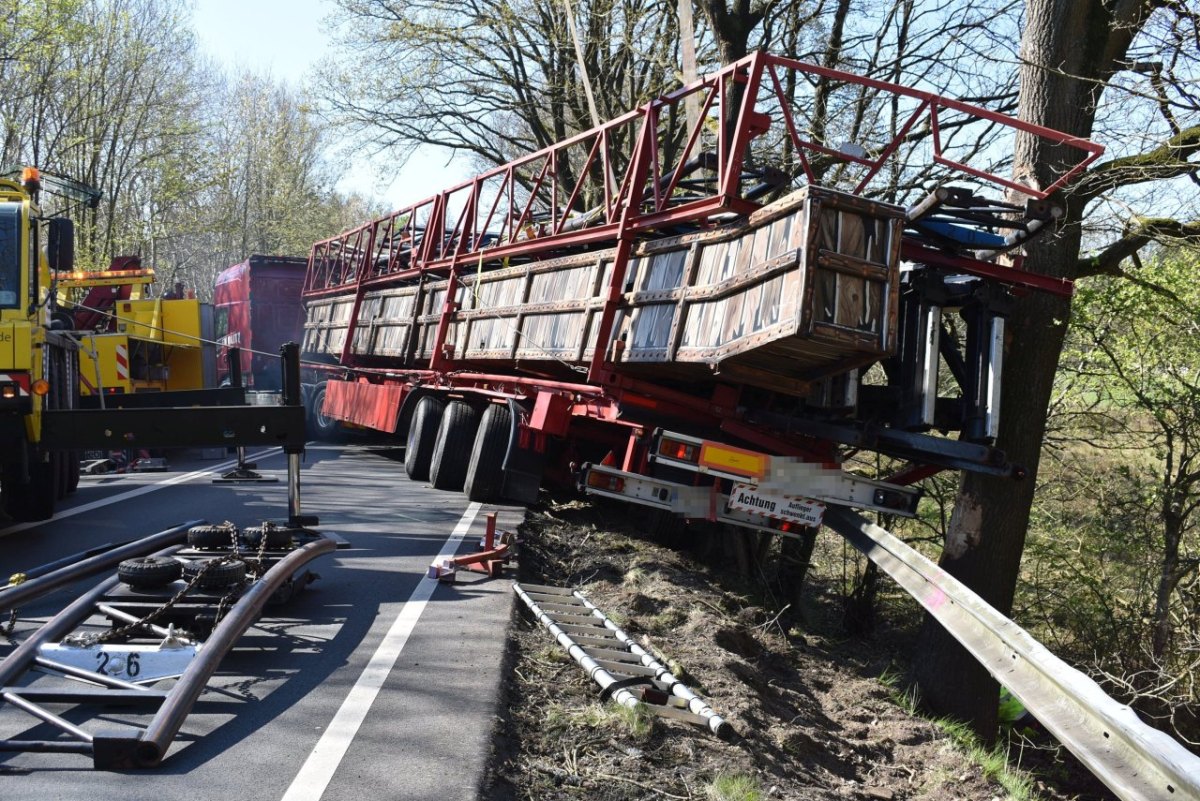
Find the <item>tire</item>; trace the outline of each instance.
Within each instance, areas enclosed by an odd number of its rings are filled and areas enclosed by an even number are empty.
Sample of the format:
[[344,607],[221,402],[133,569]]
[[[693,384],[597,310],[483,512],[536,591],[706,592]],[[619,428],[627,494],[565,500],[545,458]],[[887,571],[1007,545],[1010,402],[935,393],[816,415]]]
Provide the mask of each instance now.
[[440,398],[433,396],[425,396],[418,400],[409,426],[405,454],[405,471],[410,480],[425,481],[429,479],[433,454],[441,419],[445,408],[445,402]]
[[164,586],[179,579],[183,573],[183,565],[173,558],[149,556],[124,560],[119,564],[117,573],[120,580],[131,587],[138,588],[151,588]]
[[341,430],[339,421],[325,415],[322,410],[326,393],[326,383],[321,383],[313,390],[308,408],[308,427],[311,437],[316,440],[329,442],[338,440]]
[[81,476],[80,465],[83,455],[82,451],[76,450],[68,451],[68,482],[67,489],[68,493],[74,493],[78,488]]
[[30,483],[25,491],[28,493],[25,505],[25,520],[32,521],[48,520],[53,517],[56,501],[58,497],[60,477],[56,461],[51,453],[45,461],[40,458],[41,454],[35,452],[32,456],[30,467]]
[[189,561],[183,568],[183,577],[190,582],[203,572],[203,575],[195,585],[201,589],[222,589],[241,582],[246,578],[246,564],[240,560],[224,561],[213,565],[214,558]]
[[70,453],[65,451],[52,453],[52,461],[54,465],[55,477],[56,501],[60,501],[65,499],[68,493],[70,480],[69,459]]
[[199,525],[189,528],[187,535],[188,545],[199,550],[232,550],[237,533],[236,527],[229,525]]
[[462,401],[453,401],[444,410],[435,442],[429,480],[434,488],[447,490],[462,490],[478,425],[478,413],[468,404]]
[[292,531],[285,528],[256,526],[246,528],[242,535],[245,545],[250,549],[258,549],[262,540],[265,529],[266,537],[266,550],[279,550],[290,549],[293,545],[293,538]]
[[485,503],[499,500],[502,494],[504,481],[503,464],[508,447],[511,432],[512,414],[507,405],[491,404],[484,412],[479,425],[466,474],[464,490],[469,500]]
[[27,504],[28,498],[28,485],[21,480],[21,469],[19,463],[6,463],[0,476],[0,503],[2,503],[4,513],[13,521],[21,521],[28,520]]

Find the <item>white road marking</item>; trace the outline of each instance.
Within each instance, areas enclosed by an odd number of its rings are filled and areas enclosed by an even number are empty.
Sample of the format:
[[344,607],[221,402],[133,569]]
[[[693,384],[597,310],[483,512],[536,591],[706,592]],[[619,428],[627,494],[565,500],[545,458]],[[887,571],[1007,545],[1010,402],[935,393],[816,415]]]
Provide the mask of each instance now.
[[[419,582],[353,687],[280,801],[319,801],[329,784],[398,658],[438,583],[426,575]],[[481,507],[480,503],[471,503],[436,557],[435,563],[453,556]]]
[[[57,520],[74,516],[165,488],[221,472],[236,465],[238,460],[234,459],[203,470],[195,471],[155,482],[111,497],[56,512],[51,519],[17,524],[0,529],[0,537],[7,536]],[[281,452],[282,448],[273,448],[262,452],[245,456],[248,462],[274,455]]]

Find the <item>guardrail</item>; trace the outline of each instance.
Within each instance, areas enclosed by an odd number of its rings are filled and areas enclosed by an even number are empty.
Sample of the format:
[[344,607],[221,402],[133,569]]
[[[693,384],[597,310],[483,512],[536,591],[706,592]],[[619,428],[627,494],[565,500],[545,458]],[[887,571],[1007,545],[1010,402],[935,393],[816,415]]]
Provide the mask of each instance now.
[[830,507],[823,521],[890,575],[937,620],[1064,745],[1123,801],[1200,799],[1200,759],[1168,735],[1143,723],[1130,708],[1109,697],[1091,678],[1059,659],[1027,632],[982,600],[979,596],[890,533],[849,509]]

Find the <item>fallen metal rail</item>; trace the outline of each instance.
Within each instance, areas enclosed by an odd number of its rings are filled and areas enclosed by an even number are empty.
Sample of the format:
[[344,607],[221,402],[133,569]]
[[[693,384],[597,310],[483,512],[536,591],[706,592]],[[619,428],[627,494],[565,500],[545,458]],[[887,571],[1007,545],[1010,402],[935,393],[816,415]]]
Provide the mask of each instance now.
[[193,520],[136,541],[121,544],[91,555],[78,561],[70,561],[71,557],[28,571],[36,577],[0,587],[0,612],[8,611],[66,585],[114,568],[124,560],[149,554],[170,545],[183,543],[186,539],[188,529],[205,521]]
[[[115,575],[81,596],[24,641],[0,663],[0,704],[10,705],[58,729],[67,739],[0,739],[0,751],[72,753],[92,756],[94,767],[108,769],[147,768],[159,764],[211,676],[248,627],[256,621],[270,598],[311,579],[305,565],[339,547],[338,539],[305,530],[305,539],[293,550],[269,555],[269,568],[242,592],[222,616],[219,610],[227,598],[212,596],[193,609],[217,609],[217,621],[204,642],[194,640],[183,649],[173,628],[163,629],[121,611],[118,599],[108,603],[119,583]],[[58,642],[97,615],[132,625],[144,636],[165,636],[160,648],[180,649],[179,662],[187,662],[181,670],[134,678],[131,670],[91,671],[45,654],[65,652]],[[151,707],[156,710],[145,728],[134,727],[118,732],[92,733],[44,708],[45,704]],[[16,683],[32,669],[52,673],[71,681],[72,689]],[[213,556],[212,552],[186,553],[180,544],[158,550],[154,556],[181,558],[184,554],[200,558]],[[170,689],[152,689],[143,685],[178,675]],[[129,661],[132,645],[119,652]],[[168,595],[173,605],[179,597],[172,588]],[[92,655],[88,645],[77,650]],[[119,678],[121,671],[130,678]]]
[[[565,588],[513,583],[514,591],[536,617],[600,687],[605,696],[626,707],[642,704],[655,714],[705,726],[722,738],[732,735],[732,726],[712,710],[710,706],[670,673],[654,656],[640,646],[580,593]],[[657,698],[645,691],[633,692],[629,689],[640,684],[656,687],[662,694]]]
[[850,510],[831,506],[823,521],[890,575],[940,623],[1062,743],[1123,801],[1200,799],[1200,759],[1164,732],[1144,724],[1131,709],[1108,696],[1092,679],[1055,656],[1027,632],[991,607],[972,591],[890,533]]

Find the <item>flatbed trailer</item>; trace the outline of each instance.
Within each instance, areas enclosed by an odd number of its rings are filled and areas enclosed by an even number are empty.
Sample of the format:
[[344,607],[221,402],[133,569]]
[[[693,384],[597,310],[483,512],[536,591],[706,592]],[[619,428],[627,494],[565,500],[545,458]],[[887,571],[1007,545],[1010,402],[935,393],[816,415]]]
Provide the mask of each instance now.
[[[1071,284],[1021,270],[1020,245],[1056,225],[1063,212],[1053,193],[1103,153],[1095,144],[965,103],[760,52],[603,125],[487,172],[429,199],[314,245],[305,282],[303,359],[322,374],[323,415],[405,438],[407,475],[482,500],[532,500],[546,475],[574,480],[596,493],[608,478],[660,497],[666,485],[706,487],[725,504],[706,503],[709,520],[730,512],[727,480],[707,470],[681,472],[654,453],[664,431],[794,464],[812,463],[840,473],[842,446],[874,450],[903,460],[895,482],[864,495],[852,479],[820,482],[834,490],[822,493],[802,482],[788,491],[870,509],[878,494],[891,511],[912,515],[917,497],[901,484],[946,467],[1020,478],[1024,470],[995,448],[1007,313],[1027,292],[1071,293]],[[792,90],[812,83],[897,109],[894,125],[878,140],[842,146],[805,138],[804,104]],[[965,163],[970,150],[999,131],[998,152],[1020,137],[1039,137],[1078,151],[1078,162],[1045,188],[1022,184]],[[703,119],[684,126],[683,102],[698,96]]]

